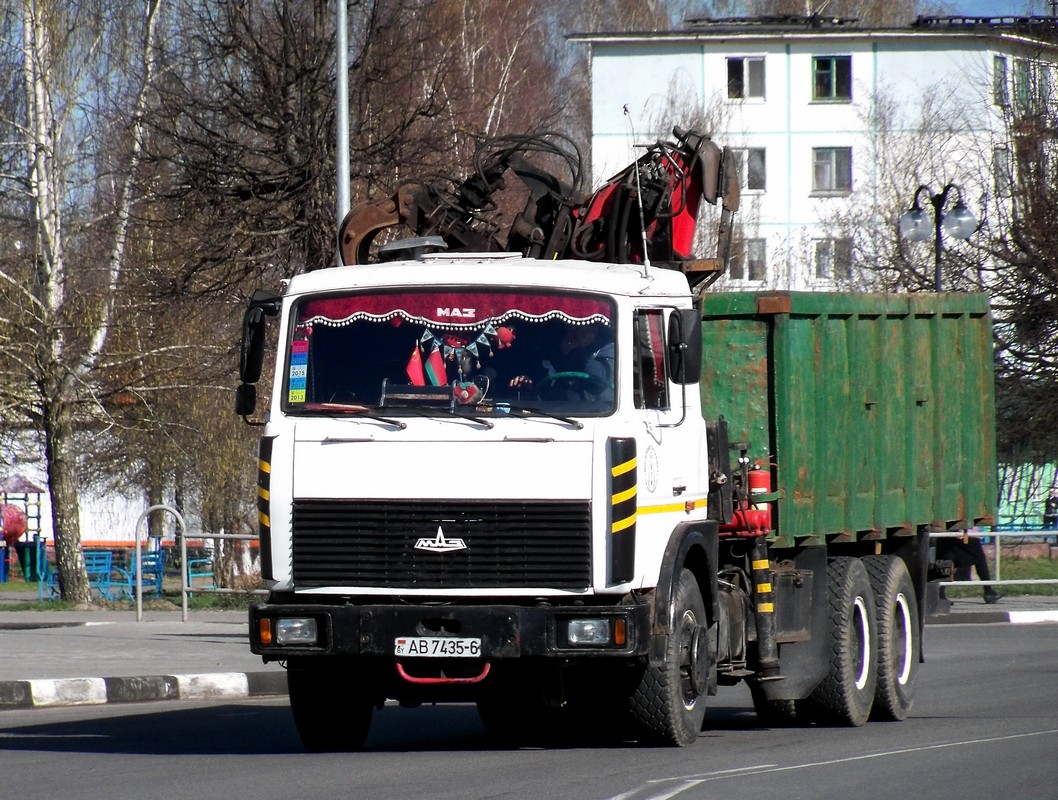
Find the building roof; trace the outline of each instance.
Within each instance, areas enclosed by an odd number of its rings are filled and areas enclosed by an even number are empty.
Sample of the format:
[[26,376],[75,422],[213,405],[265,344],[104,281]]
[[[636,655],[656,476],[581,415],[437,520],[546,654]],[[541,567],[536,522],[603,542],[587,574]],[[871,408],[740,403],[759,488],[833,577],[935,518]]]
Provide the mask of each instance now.
[[39,494],[44,492],[45,490],[23,476],[19,475],[12,475],[0,479],[0,494]]
[[644,31],[577,33],[570,36],[572,40],[593,42],[664,40],[690,40],[719,37],[740,37],[793,38],[827,36],[871,37],[916,36],[945,36],[990,37],[1058,44],[1058,16],[920,16],[905,26],[868,26],[855,19],[814,14],[809,16],[788,15],[743,17],[699,18],[686,19],[684,29],[665,31]]

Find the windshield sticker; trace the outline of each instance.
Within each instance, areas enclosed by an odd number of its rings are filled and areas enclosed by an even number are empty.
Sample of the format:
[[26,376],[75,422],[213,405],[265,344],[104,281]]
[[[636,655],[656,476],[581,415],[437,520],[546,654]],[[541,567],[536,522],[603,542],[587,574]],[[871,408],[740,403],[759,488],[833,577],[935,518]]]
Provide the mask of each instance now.
[[307,339],[300,339],[292,342],[291,347],[290,364],[288,380],[288,402],[293,404],[298,403],[304,403],[306,399],[307,371],[309,343]]

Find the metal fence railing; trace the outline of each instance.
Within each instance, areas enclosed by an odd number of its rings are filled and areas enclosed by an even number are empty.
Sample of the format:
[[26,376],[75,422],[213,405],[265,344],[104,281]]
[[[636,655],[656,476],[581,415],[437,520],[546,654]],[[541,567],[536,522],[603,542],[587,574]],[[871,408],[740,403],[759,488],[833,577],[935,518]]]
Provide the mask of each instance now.
[[[1019,585],[1058,585],[1058,579],[1002,579],[1002,558],[1004,547],[1011,548],[1009,544],[1004,545],[1004,540],[1021,539],[1023,544],[1039,544],[1050,545],[1053,540],[1058,541],[1058,531],[1050,530],[1020,530],[1012,529],[995,530],[935,533],[931,534],[931,541],[944,538],[954,538],[963,539],[968,537],[987,540],[992,550],[990,563],[992,578],[987,581],[978,580],[962,581],[951,580],[939,582],[943,586],[971,586],[975,587]],[[1010,556],[1018,555],[1011,551]]]
[[[135,560],[136,578],[134,589],[137,622],[143,619],[141,569],[142,557],[141,550],[140,527],[150,514],[157,511],[163,511],[172,514],[176,520],[181,553],[180,561],[182,622],[187,622],[189,618],[189,597],[193,592],[227,594],[240,593],[267,594],[267,590],[252,590],[245,592],[241,590],[211,586],[192,586],[192,570],[188,560],[187,535],[183,517],[177,509],[167,505],[154,505],[145,510],[139,518],[136,525],[135,548],[134,556]],[[202,534],[196,538],[219,540],[257,540],[258,536],[254,534],[211,534]]]

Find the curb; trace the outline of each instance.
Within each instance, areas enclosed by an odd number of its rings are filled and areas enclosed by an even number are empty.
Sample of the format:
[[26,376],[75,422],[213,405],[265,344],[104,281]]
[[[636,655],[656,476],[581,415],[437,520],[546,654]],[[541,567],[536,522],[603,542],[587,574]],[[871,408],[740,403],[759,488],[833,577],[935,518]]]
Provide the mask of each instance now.
[[[240,699],[258,697],[285,697],[288,693],[285,671],[262,671],[258,672],[196,673],[133,677],[89,677],[56,679],[0,680],[0,710],[180,700]],[[926,625],[979,624],[996,623],[1029,624],[1044,622],[1058,622],[1058,609],[1047,610],[1004,611],[988,610],[926,615]],[[0,629],[21,629],[71,627],[87,624],[82,622],[51,621],[34,623],[0,622]]]
[[926,616],[926,624],[971,624],[994,623],[1029,624],[1044,622],[1058,622],[1058,610],[1041,611],[963,611],[953,614],[939,614]]
[[212,673],[134,677],[47,679],[33,680],[0,681],[0,708],[25,708],[177,700],[232,699],[287,695],[286,672],[274,672]]

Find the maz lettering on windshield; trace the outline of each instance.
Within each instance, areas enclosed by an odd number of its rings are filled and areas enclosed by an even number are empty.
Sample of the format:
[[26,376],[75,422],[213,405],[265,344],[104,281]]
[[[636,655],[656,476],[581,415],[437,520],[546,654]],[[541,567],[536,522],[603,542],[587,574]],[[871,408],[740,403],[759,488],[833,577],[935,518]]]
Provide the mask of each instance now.
[[437,307],[436,312],[438,318],[476,318],[476,308],[442,307]]

